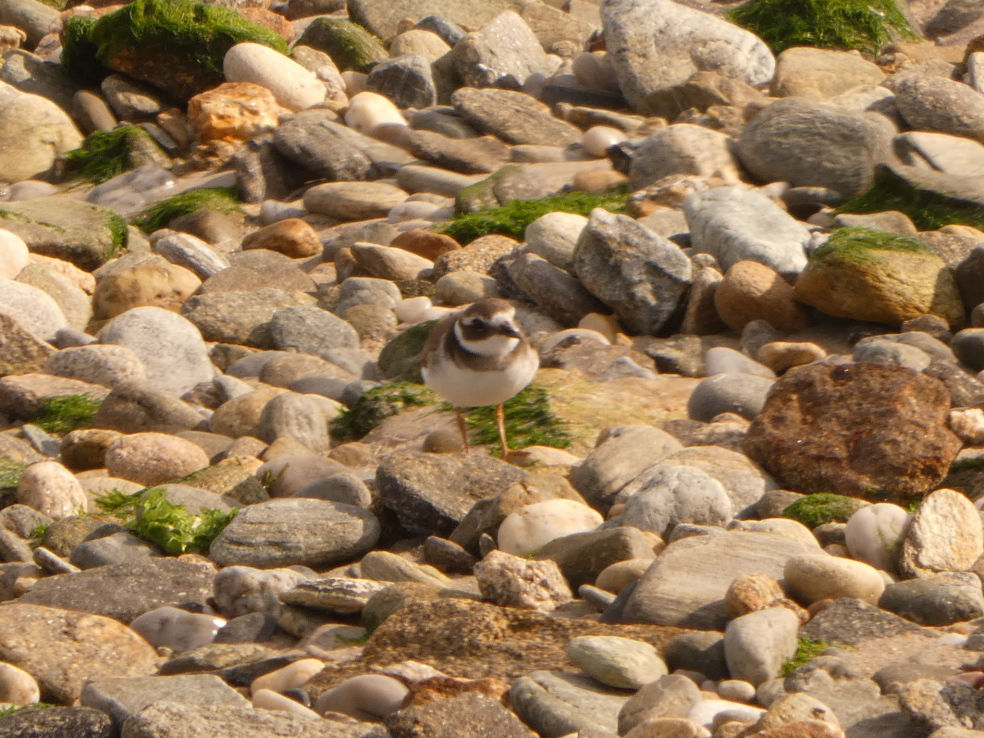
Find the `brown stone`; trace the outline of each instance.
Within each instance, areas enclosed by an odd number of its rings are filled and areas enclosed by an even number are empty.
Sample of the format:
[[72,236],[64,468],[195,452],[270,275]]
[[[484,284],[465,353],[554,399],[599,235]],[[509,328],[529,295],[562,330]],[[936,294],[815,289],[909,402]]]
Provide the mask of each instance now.
[[279,116],[290,111],[277,103],[271,91],[257,84],[248,82],[228,82],[198,94],[188,101],[188,118],[195,131],[197,140],[201,143],[216,141],[245,141],[259,132],[276,128]]
[[322,244],[314,228],[305,221],[299,218],[289,218],[266,226],[246,236],[242,242],[242,250],[264,249],[277,252],[292,258],[305,258],[317,255],[322,252]]
[[847,495],[860,495],[875,489],[892,501],[918,497],[939,484],[960,448],[962,442],[945,426],[951,398],[941,381],[904,367],[862,363],[836,365],[816,364],[791,370],[773,386],[762,412],[752,422],[744,441],[745,452],[775,477],[786,488],[806,493],[835,491]]
[[26,330],[15,320],[6,314],[0,314],[0,376],[42,371],[49,356],[55,353],[55,349]]
[[61,459],[65,466],[74,471],[102,468],[105,464],[104,458],[106,450],[121,434],[113,430],[97,428],[86,428],[72,431],[65,436],[61,444],[60,453]]
[[202,281],[189,270],[175,264],[171,264],[161,257],[152,256],[130,266],[118,268],[98,280],[92,302],[94,317],[98,320],[112,318],[134,307],[153,306],[175,311],[200,287]]
[[400,234],[391,242],[390,246],[402,249],[433,261],[443,254],[460,249],[460,244],[451,237],[444,234],[435,233],[424,229],[411,229]]
[[810,321],[807,311],[795,301],[792,286],[770,267],[753,261],[739,261],[728,269],[714,295],[714,303],[721,319],[732,329],[740,333],[746,324],[754,320],[764,320],[781,331],[792,332],[804,329]]
[[32,373],[0,378],[0,413],[17,418],[31,419],[35,416],[44,400],[50,398],[86,394],[97,400],[105,398],[109,393],[109,388],[79,380],[41,373]]
[[495,262],[502,256],[509,254],[520,245],[516,240],[504,235],[492,234],[477,238],[462,249],[454,250],[443,254],[434,261],[434,279],[438,278],[450,272],[465,270],[473,271],[482,274],[488,274]]
[[78,700],[84,681],[100,677],[147,676],[154,674],[156,657],[154,649],[131,629],[114,619],[88,613],[43,606],[16,603],[0,605],[0,659],[17,666],[31,674],[39,684],[43,701],[69,705]]

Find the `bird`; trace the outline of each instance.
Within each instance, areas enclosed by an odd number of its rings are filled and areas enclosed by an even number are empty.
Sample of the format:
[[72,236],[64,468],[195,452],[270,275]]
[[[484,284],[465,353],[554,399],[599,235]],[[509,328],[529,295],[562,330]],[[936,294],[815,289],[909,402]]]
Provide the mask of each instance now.
[[539,357],[516,322],[515,309],[509,302],[496,298],[487,298],[475,302],[463,310],[450,314],[434,327],[423,348],[421,374],[426,384],[455,407],[464,453],[469,451],[467,428],[461,408],[496,406],[495,416],[502,449],[502,459],[508,459],[512,454],[507,445],[503,403],[517,394],[531,382],[539,366]]

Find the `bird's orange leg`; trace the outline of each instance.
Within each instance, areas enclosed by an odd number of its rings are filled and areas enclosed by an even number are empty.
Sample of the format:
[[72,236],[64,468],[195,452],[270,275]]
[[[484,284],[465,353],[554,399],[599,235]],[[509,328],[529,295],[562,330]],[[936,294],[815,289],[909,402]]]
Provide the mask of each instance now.
[[495,415],[496,422],[501,444],[502,454],[501,458],[505,460],[509,458],[511,453],[508,447],[505,428],[504,405],[500,403],[500,404],[496,406]]
[[470,449],[466,421],[463,413],[460,408],[456,408],[457,423],[462,439],[463,444],[462,453],[468,453]]

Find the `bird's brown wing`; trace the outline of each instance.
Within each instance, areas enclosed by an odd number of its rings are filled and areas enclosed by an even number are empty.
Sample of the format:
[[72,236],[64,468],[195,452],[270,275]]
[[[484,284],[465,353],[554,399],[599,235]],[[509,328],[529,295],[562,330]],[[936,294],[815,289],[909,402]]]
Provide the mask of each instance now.
[[422,366],[426,368],[432,365],[433,361],[433,354],[437,347],[441,345],[452,328],[453,323],[459,313],[454,313],[445,317],[433,327],[421,351],[421,358]]

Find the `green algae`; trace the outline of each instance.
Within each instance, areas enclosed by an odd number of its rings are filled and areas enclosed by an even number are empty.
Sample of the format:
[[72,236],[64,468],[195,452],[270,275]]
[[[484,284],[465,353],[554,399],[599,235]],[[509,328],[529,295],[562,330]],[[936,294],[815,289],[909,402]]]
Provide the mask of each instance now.
[[810,258],[811,262],[822,263],[839,263],[850,262],[858,264],[866,264],[877,260],[876,251],[889,251],[930,254],[936,254],[931,248],[916,238],[860,227],[848,227],[835,230],[827,241],[814,251]]
[[192,190],[179,194],[155,204],[136,217],[132,223],[146,233],[151,233],[166,226],[177,217],[205,209],[226,213],[239,211],[240,207],[236,187],[227,187],[223,188],[205,188]]
[[922,188],[884,166],[878,166],[872,187],[847,201],[836,209],[835,213],[869,213],[895,210],[905,213],[920,230],[935,230],[947,225],[967,225],[984,230],[984,204],[934,190]]
[[831,493],[813,493],[795,501],[784,509],[782,515],[802,523],[811,529],[823,524],[833,522],[845,522],[860,506],[859,500],[855,498]]
[[[516,450],[537,445],[558,448],[568,448],[573,440],[563,421],[554,414],[550,407],[548,394],[544,388],[532,385],[504,403],[506,439],[511,449]],[[494,455],[501,454],[497,424],[495,420],[495,407],[472,407],[463,412],[471,432],[471,440],[478,445],[490,444],[490,453]],[[444,409],[453,409],[449,404],[445,403]]]
[[351,70],[366,73],[378,62],[388,59],[389,55],[382,43],[372,34],[359,24],[347,19],[321,17],[313,21],[304,32],[298,44],[312,47],[329,55],[340,71]]
[[801,46],[836,49],[854,49],[875,55],[896,37],[915,39],[919,38],[893,0],[751,0],[730,11],[729,16],[732,21],[757,35],[777,54],[790,47]]
[[435,230],[450,236],[462,244],[466,244],[484,235],[499,233],[522,241],[527,226],[547,213],[558,211],[587,215],[595,208],[602,208],[614,212],[623,212],[628,199],[628,192],[618,191],[600,194],[574,191],[536,200],[514,200],[503,206],[479,212],[462,213]]
[[76,429],[91,426],[94,417],[101,406],[103,401],[88,394],[75,394],[77,395],[55,396],[44,399],[40,404],[33,422],[47,432],[63,435]]
[[798,668],[806,664],[822,654],[831,645],[821,639],[814,639],[806,637],[799,637],[796,652],[794,656],[786,660],[781,670],[781,675],[785,677],[790,675]]
[[82,179],[96,184],[104,182],[136,166],[133,154],[134,146],[150,144],[156,146],[149,134],[143,129],[137,126],[125,124],[108,131],[95,131],[87,136],[80,147],[66,154],[66,179]]
[[437,396],[426,385],[404,381],[384,385],[370,389],[365,393],[349,408],[332,421],[330,431],[334,438],[345,441],[361,439],[388,417],[395,415],[410,407],[432,405],[438,402]]

